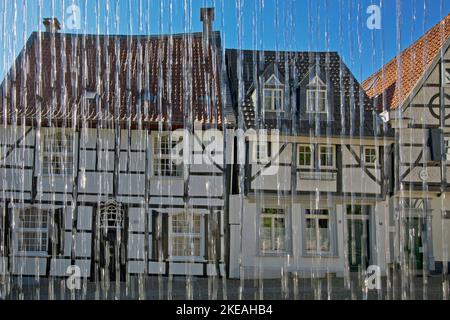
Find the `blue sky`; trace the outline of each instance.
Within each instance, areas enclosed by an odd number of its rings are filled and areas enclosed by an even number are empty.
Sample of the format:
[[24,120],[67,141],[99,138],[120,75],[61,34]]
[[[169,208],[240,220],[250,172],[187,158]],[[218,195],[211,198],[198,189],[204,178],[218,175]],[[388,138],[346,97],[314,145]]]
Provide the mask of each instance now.
[[[73,30],[65,28],[61,32],[124,34],[145,34],[176,33],[200,31],[202,27],[199,18],[200,6],[211,6],[216,8],[216,18],[213,29],[222,31],[223,44],[227,48],[309,51],[338,51],[358,79],[363,80],[422,35],[427,30],[438,22],[450,12],[450,1],[446,0],[97,0],[9,0],[0,2],[0,38],[3,48],[0,53],[0,73],[2,77],[22,48],[32,31],[43,30],[42,17],[56,16],[63,23],[68,21],[69,14],[64,11],[73,3],[81,8],[81,30]],[[366,23],[369,16],[366,11],[370,4],[375,4],[381,7],[381,29],[368,30]]]

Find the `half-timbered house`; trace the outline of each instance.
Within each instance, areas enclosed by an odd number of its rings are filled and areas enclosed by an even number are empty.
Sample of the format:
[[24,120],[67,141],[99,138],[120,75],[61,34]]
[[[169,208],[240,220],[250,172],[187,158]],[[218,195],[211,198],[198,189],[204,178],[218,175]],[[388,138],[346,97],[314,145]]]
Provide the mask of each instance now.
[[408,48],[400,53],[363,83],[364,88],[383,117],[395,130],[394,167],[392,178],[394,182],[393,196],[390,205],[391,214],[389,229],[391,233],[391,247],[392,259],[404,270],[423,272],[447,270],[450,251],[450,217],[449,213],[450,203],[447,198],[449,190],[447,183],[450,176],[449,151],[450,125],[449,121],[450,93],[450,14]]
[[230,233],[230,276],[249,278],[278,277],[290,273],[308,277],[334,273],[341,276],[348,271],[364,271],[370,264],[379,265],[384,272],[386,264],[385,237],[389,214],[386,196],[389,187],[386,175],[390,170],[386,157],[392,140],[374,111],[370,100],[336,52],[283,52],[226,50],[227,66],[234,106],[237,114],[237,128],[246,130],[245,138],[237,134],[236,157],[246,157],[245,165],[235,162],[229,215]]
[[[214,163],[206,164],[175,163],[171,150],[180,140],[169,133],[179,128],[193,134],[194,129],[221,129],[227,123],[222,111],[227,108],[226,82],[219,33],[211,31],[214,14],[211,9],[202,9],[203,32],[177,35],[136,36],[68,34],[60,32],[57,19],[46,19],[46,31],[32,33],[1,86],[0,171],[0,273],[14,275],[67,276],[68,267],[74,265],[80,268],[82,276],[97,279],[103,274],[111,279],[131,274],[219,275],[224,271],[224,218],[226,165]],[[197,136],[200,153],[205,147],[205,140]]]

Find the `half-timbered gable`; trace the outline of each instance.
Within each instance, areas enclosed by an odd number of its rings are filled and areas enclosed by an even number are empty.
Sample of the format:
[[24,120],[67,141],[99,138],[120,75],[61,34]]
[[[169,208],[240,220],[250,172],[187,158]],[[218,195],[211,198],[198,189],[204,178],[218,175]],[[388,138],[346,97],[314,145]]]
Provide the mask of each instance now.
[[[384,219],[386,213],[385,198],[388,186],[386,153],[389,148],[389,133],[385,132],[371,102],[336,52],[283,52],[226,50],[227,65],[234,105],[236,110],[238,128],[246,128],[245,152],[247,161],[244,168],[236,166],[233,177],[234,192],[245,192],[243,204],[238,196],[231,196],[230,205],[236,205],[230,212],[231,230],[231,239],[246,244],[241,262],[237,260],[230,262],[231,275],[249,277],[259,275],[276,278],[283,272],[309,272],[314,267],[318,273],[331,272],[343,273],[347,264],[362,267],[370,262],[384,263],[383,253],[370,252],[369,237],[372,245],[384,231],[379,221]],[[370,236],[366,234],[364,242],[358,234],[358,246],[366,251],[357,251],[354,261],[348,261],[349,229],[353,223],[351,217],[357,220],[370,230]],[[264,248],[266,244],[276,248],[266,253]],[[359,217],[352,212],[358,210],[364,213]],[[243,153],[241,142],[236,152]],[[258,227],[251,226],[255,220]],[[239,247],[230,243],[231,248]]]
[[[409,266],[420,272],[425,271],[441,270],[443,262],[450,252],[444,244],[450,227],[444,214],[448,205],[446,198],[448,177],[447,141],[450,134],[449,125],[450,90],[448,77],[450,66],[450,14],[403,52],[364,82],[364,88],[395,131],[395,170],[393,171],[394,193],[391,203],[393,233],[391,241],[395,242],[395,260],[405,267]],[[409,240],[405,240],[404,235],[409,235]]]

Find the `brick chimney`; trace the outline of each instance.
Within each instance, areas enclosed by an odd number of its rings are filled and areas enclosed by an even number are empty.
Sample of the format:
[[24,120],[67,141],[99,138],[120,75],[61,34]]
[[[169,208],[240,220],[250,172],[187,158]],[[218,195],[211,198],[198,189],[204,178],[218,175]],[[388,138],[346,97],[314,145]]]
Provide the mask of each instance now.
[[61,29],[60,24],[60,23],[57,18],[44,18],[43,21],[44,27],[45,25],[46,32],[56,33]]
[[201,8],[200,11],[200,19],[203,23],[203,36],[207,39],[211,38],[212,30],[212,24],[215,18],[215,13],[214,8]]

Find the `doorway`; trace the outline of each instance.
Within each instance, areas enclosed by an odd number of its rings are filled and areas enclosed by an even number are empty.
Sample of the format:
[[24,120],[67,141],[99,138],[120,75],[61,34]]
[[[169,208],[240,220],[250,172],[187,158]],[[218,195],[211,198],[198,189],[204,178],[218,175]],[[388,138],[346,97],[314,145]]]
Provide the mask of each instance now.
[[126,244],[127,240],[126,236],[124,211],[121,205],[115,201],[111,201],[100,206],[97,211],[96,222],[96,237],[95,235],[96,261],[98,265],[99,278],[104,281],[115,281],[117,280],[124,281],[126,273]]
[[370,213],[373,207],[369,205],[348,205],[346,210],[347,226],[348,261],[350,272],[361,272],[362,270],[366,270],[370,263],[371,256],[370,251],[371,246],[370,241]]
[[418,217],[407,217],[406,220],[406,225],[404,229],[406,233],[405,236],[405,251],[408,262],[410,269],[421,270],[423,269],[424,256],[423,251],[424,227],[425,225],[422,218]]

